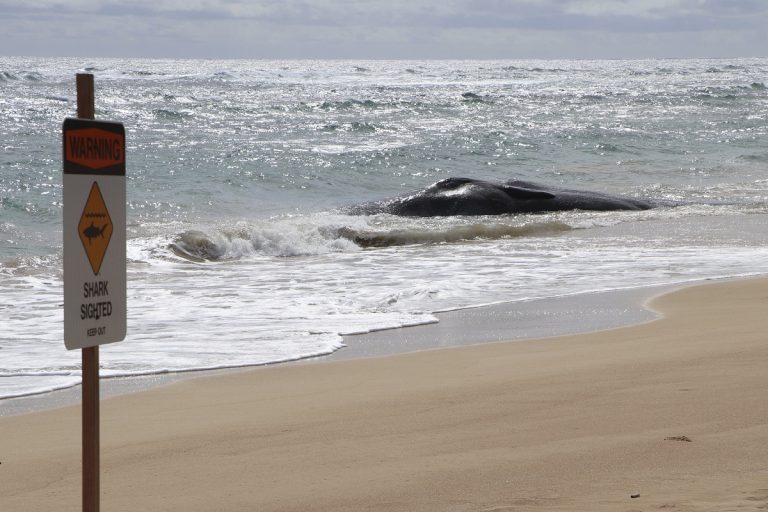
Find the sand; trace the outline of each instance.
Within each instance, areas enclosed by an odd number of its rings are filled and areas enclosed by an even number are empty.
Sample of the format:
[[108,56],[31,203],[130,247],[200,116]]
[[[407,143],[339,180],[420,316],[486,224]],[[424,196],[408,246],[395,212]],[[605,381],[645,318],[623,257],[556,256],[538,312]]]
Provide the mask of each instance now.
[[[499,511],[768,510],[768,279],[708,283],[655,298],[651,305],[665,317],[645,324],[595,333],[520,342],[486,344],[367,359],[269,367],[226,375],[188,380],[151,390],[102,401],[102,509],[112,511]],[[80,429],[79,406],[0,418],[0,511],[80,510]]]

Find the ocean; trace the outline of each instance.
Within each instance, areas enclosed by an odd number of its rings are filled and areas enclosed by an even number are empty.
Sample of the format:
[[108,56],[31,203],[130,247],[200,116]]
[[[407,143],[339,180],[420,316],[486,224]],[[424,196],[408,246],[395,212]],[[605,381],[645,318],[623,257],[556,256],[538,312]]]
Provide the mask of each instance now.
[[[768,59],[561,61],[265,61],[0,58],[0,398],[42,393],[78,384],[81,354],[63,347],[61,122],[76,115],[75,73],[95,74],[97,119],[122,122],[127,130],[128,332],[125,341],[101,347],[101,376],[124,376],[277,363],[344,351],[342,335],[436,321],[435,312],[588,293],[768,273]],[[346,206],[408,193],[452,175],[499,181],[519,179],[654,200],[670,205],[644,211],[600,212],[579,211],[475,217],[402,218],[389,215],[354,216],[343,213]]]

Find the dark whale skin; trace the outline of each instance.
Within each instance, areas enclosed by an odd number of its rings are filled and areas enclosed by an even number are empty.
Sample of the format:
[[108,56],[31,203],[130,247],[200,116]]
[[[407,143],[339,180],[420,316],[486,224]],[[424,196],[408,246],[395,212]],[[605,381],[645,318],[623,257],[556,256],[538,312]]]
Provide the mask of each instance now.
[[596,192],[555,187],[530,182],[515,180],[498,183],[469,178],[451,177],[437,182],[420,191],[408,195],[360,204],[348,208],[345,212],[355,215],[370,215],[384,213],[401,216],[425,217],[446,216],[468,216],[547,212],[571,210],[611,211],[616,210],[646,210],[654,207],[654,204],[648,201]]

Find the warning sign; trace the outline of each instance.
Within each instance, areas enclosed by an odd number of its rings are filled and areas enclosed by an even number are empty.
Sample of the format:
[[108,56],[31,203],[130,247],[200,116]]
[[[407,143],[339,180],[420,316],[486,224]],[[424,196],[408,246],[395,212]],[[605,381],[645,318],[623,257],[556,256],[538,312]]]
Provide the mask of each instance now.
[[64,241],[64,338],[67,349],[84,348],[123,340],[126,333],[127,301],[126,296],[126,217],[124,130],[122,124],[81,119],[67,119],[63,126],[64,168]]
[[123,124],[119,123],[69,118],[64,121],[64,173],[125,175],[125,159],[124,146],[125,136]]
[[109,214],[97,182],[93,182],[87,201],[78,225],[79,236],[94,274],[97,276],[109,244],[113,228]]
[[109,167],[118,166],[124,162],[122,139],[119,134],[99,128],[85,128],[67,131],[67,159],[74,164],[94,170],[102,170]]

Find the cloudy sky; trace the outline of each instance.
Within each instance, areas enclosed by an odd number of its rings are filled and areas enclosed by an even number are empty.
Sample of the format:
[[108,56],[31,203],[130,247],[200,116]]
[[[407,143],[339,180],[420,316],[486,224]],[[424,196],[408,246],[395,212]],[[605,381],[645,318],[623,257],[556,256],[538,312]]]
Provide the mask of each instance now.
[[0,56],[40,56],[214,58],[335,58],[370,59],[479,58],[600,58],[729,57],[768,56],[768,0],[102,0],[0,0]]

